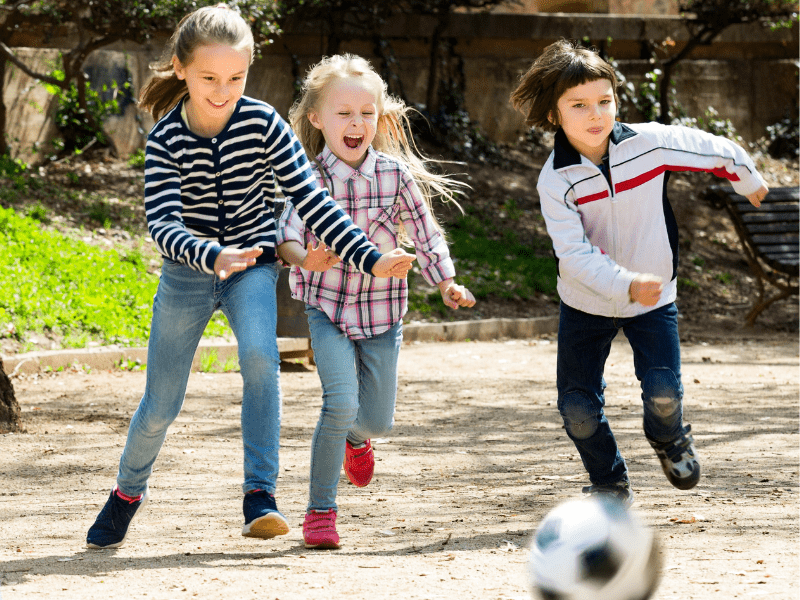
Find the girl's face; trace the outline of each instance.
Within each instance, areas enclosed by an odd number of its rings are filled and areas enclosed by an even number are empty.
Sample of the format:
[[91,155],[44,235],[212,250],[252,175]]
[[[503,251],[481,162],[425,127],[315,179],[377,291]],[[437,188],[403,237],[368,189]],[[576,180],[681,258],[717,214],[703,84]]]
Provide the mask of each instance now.
[[212,136],[223,130],[244,91],[251,54],[249,48],[238,50],[226,44],[211,44],[196,47],[189,65],[182,65],[177,57],[173,56],[173,67],[178,78],[186,81],[189,93],[189,101],[186,105],[187,113],[192,128],[197,134]]
[[312,125],[321,131],[327,145],[336,156],[356,170],[363,162],[368,148],[376,135],[378,119],[378,97],[375,90],[359,78],[338,79],[331,83],[323,95],[317,110],[307,115]]
[[[557,101],[558,123],[575,149],[594,163],[599,165],[608,147],[608,139],[615,121],[616,105],[612,83],[606,79],[598,79],[567,89]],[[551,122],[556,122],[551,115]]]

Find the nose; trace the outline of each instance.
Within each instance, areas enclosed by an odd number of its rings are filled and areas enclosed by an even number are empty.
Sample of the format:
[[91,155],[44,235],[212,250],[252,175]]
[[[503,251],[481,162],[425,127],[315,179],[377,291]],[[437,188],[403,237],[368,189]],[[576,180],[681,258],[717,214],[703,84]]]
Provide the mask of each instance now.
[[599,105],[595,104],[596,105],[591,105],[589,114],[591,119],[595,119],[600,118],[601,114],[601,109]]

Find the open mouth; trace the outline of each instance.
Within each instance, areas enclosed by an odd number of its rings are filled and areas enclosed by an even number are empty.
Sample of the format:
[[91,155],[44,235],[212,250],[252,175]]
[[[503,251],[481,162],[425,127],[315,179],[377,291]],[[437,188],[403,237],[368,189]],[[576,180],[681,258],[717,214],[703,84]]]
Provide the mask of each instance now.
[[363,136],[349,136],[345,135],[344,138],[344,144],[349,148],[353,149],[358,148],[361,144],[363,140]]
[[227,101],[224,101],[220,103],[214,102],[209,100],[208,102],[214,107],[219,108],[220,108],[224,107],[227,103]]

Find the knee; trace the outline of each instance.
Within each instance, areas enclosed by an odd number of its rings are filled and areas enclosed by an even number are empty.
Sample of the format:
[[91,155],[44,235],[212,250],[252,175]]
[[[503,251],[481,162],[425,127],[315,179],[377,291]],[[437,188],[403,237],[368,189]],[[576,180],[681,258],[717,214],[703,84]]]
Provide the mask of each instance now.
[[673,415],[679,410],[682,397],[682,388],[678,379],[671,369],[665,368],[657,368],[648,370],[642,382],[643,401],[647,404],[654,414],[661,418],[667,418]]
[[568,392],[559,401],[559,409],[567,431],[570,436],[576,439],[589,439],[597,430],[602,413],[601,408],[586,394],[582,392]]
[[372,421],[364,423],[359,420],[359,430],[368,438],[376,438],[388,435],[392,431],[394,424],[394,419],[392,418],[387,422]]
[[262,376],[270,372],[278,372],[280,365],[279,357],[272,355],[268,348],[250,345],[243,347],[240,343],[238,360],[243,377],[255,377]]

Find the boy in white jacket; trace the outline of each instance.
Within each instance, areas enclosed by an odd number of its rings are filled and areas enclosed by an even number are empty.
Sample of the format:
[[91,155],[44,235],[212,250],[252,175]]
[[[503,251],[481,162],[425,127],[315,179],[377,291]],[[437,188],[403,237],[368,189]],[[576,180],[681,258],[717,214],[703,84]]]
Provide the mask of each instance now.
[[690,490],[700,479],[700,468],[688,424],[684,425],[676,300],[678,251],[677,225],[665,191],[670,171],[707,171],[730,180],[735,190],[757,207],[769,190],[745,150],[729,140],[694,129],[652,123],[627,125],[615,121],[618,83],[613,68],[593,51],[562,40],[547,47],[521,80],[510,99],[515,108],[526,114],[528,125],[555,132],[554,149],[543,168],[537,184],[543,214],[558,263],[557,287],[561,300],[557,373],[558,407],[568,435],[576,445],[592,483],[583,493],[613,495],[629,505],[633,500],[627,468],[603,411],[605,400],[603,370],[614,337],[622,328],[633,350],[636,375],[641,384],[644,413],[644,431],[673,487]]

